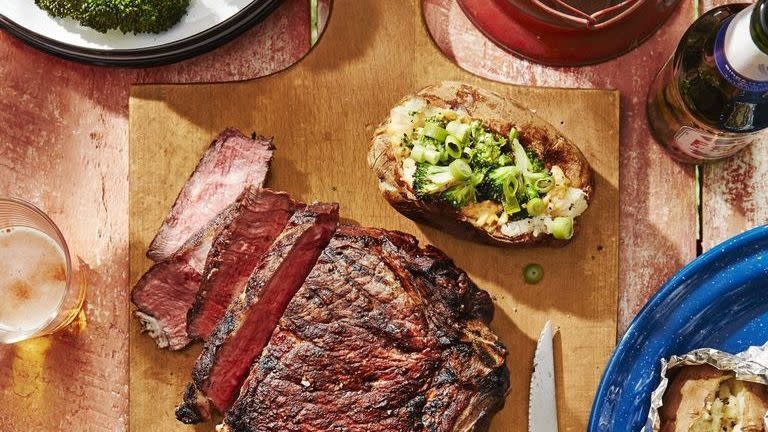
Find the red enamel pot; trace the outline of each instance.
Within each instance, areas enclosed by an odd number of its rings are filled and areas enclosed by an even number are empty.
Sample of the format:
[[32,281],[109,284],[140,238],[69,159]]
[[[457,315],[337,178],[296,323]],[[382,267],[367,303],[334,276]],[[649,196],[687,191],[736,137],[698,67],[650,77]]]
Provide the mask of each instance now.
[[672,13],[679,0],[458,0],[460,6],[473,23],[488,37],[501,47],[515,54],[539,63],[560,66],[571,66],[598,63],[618,56],[634,48],[654,33]]

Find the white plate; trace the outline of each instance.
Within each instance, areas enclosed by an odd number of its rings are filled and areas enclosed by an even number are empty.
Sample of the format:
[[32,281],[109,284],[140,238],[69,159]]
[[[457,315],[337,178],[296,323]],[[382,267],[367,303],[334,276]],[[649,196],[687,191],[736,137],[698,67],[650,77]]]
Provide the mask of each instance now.
[[[162,64],[196,55],[230,39],[250,25],[266,16],[279,1],[273,0],[192,0],[187,13],[178,24],[167,31],[159,34],[125,34],[114,30],[104,34],[86,27],[71,19],[53,18],[35,5],[34,0],[0,0],[0,26],[34,46],[71,59],[107,64],[132,65],[143,65]],[[170,54],[170,59],[162,59],[161,51]],[[132,63],[128,58],[139,58]],[[139,59],[148,56],[144,61]]]

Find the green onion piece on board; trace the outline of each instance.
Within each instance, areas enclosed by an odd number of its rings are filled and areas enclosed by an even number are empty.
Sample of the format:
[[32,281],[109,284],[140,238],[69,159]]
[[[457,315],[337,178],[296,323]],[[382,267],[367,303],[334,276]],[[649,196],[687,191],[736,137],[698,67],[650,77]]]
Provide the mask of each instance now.
[[546,205],[541,198],[533,198],[526,203],[526,207],[527,211],[530,216],[539,216],[545,213],[546,209]]
[[537,264],[528,264],[523,270],[523,277],[525,282],[529,284],[536,284],[540,282],[543,278],[544,274],[542,265]]
[[552,229],[552,235],[557,239],[564,240],[568,240],[572,238],[574,233],[574,222],[572,217],[558,217],[553,220]]
[[444,142],[447,136],[448,136],[448,132],[443,128],[436,124],[432,123],[426,123],[424,127],[423,134],[428,137],[432,138],[440,142]]
[[518,139],[519,135],[519,133],[517,129],[516,128],[512,128],[509,133],[508,136],[510,142],[512,142]]
[[454,136],[450,135],[446,138],[445,145],[447,155],[455,159],[461,158],[463,150],[463,147],[460,141]]
[[455,159],[449,166],[451,174],[455,179],[460,180],[464,180],[469,179],[472,175],[472,170],[468,163],[461,159]]
[[447,132],[456,137],[459,141],[464,142],[469,138],[470,130],[470,125],[462,123],[459,121],[455,120],[448,123],[446,127]]

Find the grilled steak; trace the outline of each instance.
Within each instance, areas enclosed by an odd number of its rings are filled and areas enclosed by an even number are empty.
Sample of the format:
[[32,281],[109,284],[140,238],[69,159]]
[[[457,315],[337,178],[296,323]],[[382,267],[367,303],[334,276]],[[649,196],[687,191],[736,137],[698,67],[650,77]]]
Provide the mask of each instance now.
[[241,192],[244,185],[263,186],[268,172],[273,153],[272,141],[261,137],[248,138],[235,129],[227,129],[214,141],[205,153],[193,173],[180,192],[170,212],[150,246],[146,256],[159,263],[166,260],[176,253],[189,238],[194,236],[217,215],[233,202]]
[[505,364],[506,350],[486,325],[492,319],[493,307],[488,294],[480,289],[439,250],[431,247],[420,249],[415,238],[402,233],[354,227],[340,227],[284,313],[260,359],[254,365],[237,401],[226,415],[220,430],[229,432],[274,431],[485,431],[491,416],[501,408],[509,383]]
[[184,401],[176,410],[177,419],[185,423],[196,423],[209,418],[211,406],[223,414],[234,401],[253,363],[259,356],[288,304],[301,286],[333,234],[338,223],[338,206],[334,204],[313,204],[293,215],[283,233],[276,239],[252,274],[242,295],[234,300],[207,343],[193,370],[192,381],[184,395]]
[[172,350],[182,349],[189,344],[190,339],[187,333],[187,312],[194,302],[199,288],[206,259],[217,233],[231,221],[232,208],[228,208],[217,216],[200,234],[191,240],[176,254],[167,260],[154,265],[145,273],[132,290],[131,299],[137,307],[136,315],[142,325],[142,329],[152,337],[160,348],[168,348]]
[[240,199],[231,223],[218,234],[210,251],[196,301],[190,310],[187,321],[190,337],[207,340],[234,297],[242,292],[248,279],[265,252],[282,231],[294,211],[298,206],[286,193],[248,187]]

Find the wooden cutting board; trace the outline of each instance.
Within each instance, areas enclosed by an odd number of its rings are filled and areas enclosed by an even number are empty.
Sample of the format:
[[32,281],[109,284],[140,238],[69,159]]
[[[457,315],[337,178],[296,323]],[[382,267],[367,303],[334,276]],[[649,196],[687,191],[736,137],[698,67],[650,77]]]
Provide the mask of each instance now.
[[[528,390],[532,358],[539,331],[549,318],[559,330],[555,340],[560,428],[564,431],[584,431],[595,389],[616,337],[619,213],[619,94],[614,91],[580,90],[516,87],[490,82],[471,75],[443,57],[425,31],[418,0],[336,0],[328,27],[316,48],[295,67],[268,77],[241,83],[193,85],[153,85],[132,87],[130,106],[130,255],[132,283],[151,265],[143,253],[204,149],[218,132],[228,126],[274,136],[277,148],[269,187],[288,191],[301,200],[338,201],[344,218],[366,225],[406,231],[446,251],[479,285],[491,293],[497,306],[493,328],[508,348],[512,385],[504,410],[495,417],[491,431],[527,431]],[[367,145],[375,127],[403,95],[444,79],[467,81],[513,97],[559,128],[581,148],[596,172],[596,195],[588,212],[581,218],[579,235],[568,247],[509,250],[472,243],[411,222],[392,209],[378,193],[376,178],[366,165]],[[212,430],[213,424],[188,427],[176,422],[173,413],[200,347],[196,346],[181,352],[161,352],[148,337],[140,334],[137,320],[131,319],[130,423],[132,431]],[[543,264],[545,279],[535,287],[522,282],[521,270],[529,263]]]

